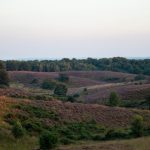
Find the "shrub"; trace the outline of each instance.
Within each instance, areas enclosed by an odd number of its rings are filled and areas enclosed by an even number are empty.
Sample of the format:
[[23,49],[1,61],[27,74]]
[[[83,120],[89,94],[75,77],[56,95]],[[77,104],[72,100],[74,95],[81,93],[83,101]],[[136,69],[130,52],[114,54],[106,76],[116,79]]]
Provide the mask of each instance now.
[[135,135],[137,137],[141,137],[143,135],[144,127],[143,121],[143,117],[139,115],[135,115],[132,122],[131,127],[133,135]]
[[61,82],[68,82],[69,80],[69,76],[66,74],[62,73],[60,74],[59,75],[58,81],[59,80]]
[[41,86],[43,89],[48,89],[53,90],[56,86],[56,82],[54,81],[48,80],[44,80]]
[[77,100],[72,96],[68,96],[68,97],[67,101],[71,102],[75,102]]
[[74,141],[68,138],[65,138],[65,137],[61,139],[60,142],[65,145],[71,144],[75,142]]
[[31,82],[31,84],[38,84],[39,82],[39,80],[35,78],[35,80],[34,78]]
[[68,89],[67,89],[66,85],[62,84],[58,84],[60,85],[57,85],[54,91],[54,94],[60,96],[66,96],[67,92]]
[[147,96],[145,99],[147,100],[145,101],[148,106],[149,111],[150,109],[150,96]]
[[58,143],[58,138],[56,134],[48,132],[49,131],[44,131],[41,135],[39,141],[40,145],[40,149],[45,150],[52,149],[56,147]]
[[136,81],[140,80],[144,80],[145,78],[145,76],[141,74],[140,74],[136,76],[135,76],[134,80]]
[[15,108],[25,111],[29,113],[30,117],[45,118],[49,118],[54,120],[58,120],[59,118],[58,119],[58,114],[52,111],[49,111],[40,107],[33,106],[29,105],[19,104],[21,105],[16,105]]
[[17,121],[17,123],[16,121],[12,129],[12,134],[13,134],[15,138],[19,138],[23,136],[24,134],[24,130],[20,122]]
[[7,73],[4,69],[0,69],[0,85],[7,86],[9,85],[9,78]]
[[108,139],[122,139],[120,138],[124,139],[125,138],[129,138],[131,136],[131,132],[128,128],[128,130],[122,129],[111,129],[107,131],[105,138]]
[[37,132],[41,132],[43,130],[42,125],[40,122],[40,121],[33,119],[29,119],[25,121],[22,123],[22,125],[27,131],[31,133],[32,131]]
[[80,96],[80,94],[78,93],[76,93],[72,96],[75,98],[81,97]]
[[120,102],[120,100],[116,92],[111,92],[110,94],[109,101],[109,105],[112,106],[118,106]]
[[98,135],[94,135],[93,138],[94,141],[98,141],[105,140],[105,134],[96,134]]
[[48,101],[53,99],[53,97],[49,95],[32,95],[34,96],[30,96],[29,99],[39,100],[43,100]]

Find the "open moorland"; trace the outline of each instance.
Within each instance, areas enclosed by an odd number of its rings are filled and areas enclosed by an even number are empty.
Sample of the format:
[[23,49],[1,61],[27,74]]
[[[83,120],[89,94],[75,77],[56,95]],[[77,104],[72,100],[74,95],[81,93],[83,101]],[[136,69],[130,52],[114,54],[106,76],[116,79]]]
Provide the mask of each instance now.
[[[69,150],[147,150],[149,146],[150,124],[150,104],[148,98],[150,95],[150,78],[148,75],[127,73],[111,71],[73,71],[51,72],[16,71],[8,71],[9,85],[3,86],[0,89],[0,136],[2,140],[0,142],[0,150],[38,150],[39,148],[43,149],[46,144],[41,148],[41,137],[45,139],[48,133],[50,138],[53,138],[49,141],[52,145],[48,149]],[[111,103],[111,96],[115,100],[115,103]],[[50,139],[46,139],[43,143]]]
[[[96,103],[103,104],[108,99],[111,92],[114,91],[118,93],[122,100],[142,100],[147,96],[149,95],[150,87],[150,77],[148,76],[144,76],[146,77],[142,80],[135,80],[136,74],[132,74],[116,72],[108,71],[72,71],[68,72],[60,72],[65,74],[69,76],[69,81],[65,82],[68,88],[68,95],[72,95],[77,93],[81,96],[77,99],[86,103]],[[9,72],[10,79],[12,83],[18,83],[18,85],[21,85],[25,87],[31,88],[35,88],[32,82],[35,79],[39,80],[37,85],[36,83],[36,88],[41,86],[43,80],[57,80],[58,77],[60,73],[58,72],[38,72],[18,71],[13,71]],[[85,88],[88,89],[86,93],[83,92]],[[26,90],[21,92],[24,92],[28,92]],[[17,87],[13,86],[11,87],[15,88]]]

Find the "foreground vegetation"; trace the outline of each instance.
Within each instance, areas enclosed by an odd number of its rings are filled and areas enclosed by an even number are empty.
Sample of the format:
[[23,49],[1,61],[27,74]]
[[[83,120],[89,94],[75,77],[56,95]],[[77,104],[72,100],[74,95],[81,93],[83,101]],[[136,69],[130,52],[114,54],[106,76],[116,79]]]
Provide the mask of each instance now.
[[[55,149],[58,150],[97,150],[149,150],[150,144],[150,137],[143,137],[141,138],[125,140],[121,140],[105,141],[79,141],[79,142],[67,145],[62,145]],[[37,137],[26,136],[19,139],[18,140],[14,139],[14,137],[9,134],[3,134],[1,130],[0,135],[0,139],[1,137],[0,144],[0,150],[31,150],[35,149],[35,150],[39,148],[39,144],[38,139]]]
[[118,140],[114,141],[100,142],[90,142],[92,141],[84,142],[79,142],[78,144],[74,145],[65,146],[57,149],[58,150],[149,150],[150,144],[150,137],[146,137],[142,138],[126,140]]

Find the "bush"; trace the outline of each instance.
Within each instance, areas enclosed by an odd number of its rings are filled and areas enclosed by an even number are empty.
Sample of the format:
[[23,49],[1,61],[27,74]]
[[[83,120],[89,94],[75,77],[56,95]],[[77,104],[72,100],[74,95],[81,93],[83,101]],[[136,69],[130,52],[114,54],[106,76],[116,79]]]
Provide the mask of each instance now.
[[66,96],[67,92],[68,89],[67,89],[66,85],[62,84],[58,84],[60,85],[57,85],[54,91],[54,94],[58,96]]
[[78,93],[76,93],[72,96],[75,98],[81,97],[80,96],[80,94]]
[[13,134],[15,138],[19,138],[23,136],[24,134],[24,130],[20,122],[15,122],[15,123],[12,129],[12,134]]
[[53,97],[49,95],[33,95],[27,98],[37,100],[43,100],[48,101],[53,99]]
[[40,121],[33,119],[27,119],[29,120],[25,120],[22,124],[23,127],[30,133],[34,132],[32,131],[37,132],[41,132],[43,130],[42,125],[40,122]]
[[131,127],[133,135],[135,135],[137,137],[141,137],[143,134],[144,128],[143,117],[139,115],[135,115],[133,119],[133,121],[131,125]]
[[61,82],[68,82],[69,80],[69,76],[66,74],[62,73],[60,74],[59,75],[58,81],[59,80]]
[[0,85],[9,86],[9,78],[7,73],[4,69],[0,69]]
[[141,74],[140,74],[136,76],[135,76],[134,80],[136,81],[140,80],[144,80],[145,78],[145,76]]
[[109,105],[112,106],[118,106],[120,104],[120,100],[116,92],[111,92],[110,94],[109,101]]
[[145,101],[147,105],[149,110],[150,110],[150,96],[147,96],[145,99],[147,100]]
[[30,117],[45,118],[49,118],[54,120],[58,120],[59,118],[58,119],[58,114],[52,111],[49,111],[43,108],[30,105],[29,105],[19,104],[21,105],[16,105],[15,108],[25,111],[29,113]]
[[52,149],[56,147],[58,143],[58,138],[56,134],[48,132],[49,131],[44,131],[41,135],[39,141],[40,145],[40,149],[45,150]]
[[68,96],[68,97],[67,101],[71,102],[75,102],[77,100],[72,96]]
[[99,135],[94,135],[93,138],[94,141],[98,141],[105,140],[105,135],[103,134],[97,134]]
[[128,138],[131,136],[131,132],[128,128],[128,130],[122,129],[111,129],[107,131],[105,138],[108,140],[109,138],[109,140],[112,139],[120,139],[123,138],[121,139]]
[[71,144],[75,142],[74,141],[68,138],[64,138],[60,140],[61,143],[65,145]]
[[35,80],[34,78],[31,82],[31,84],[38,84],[39,82],[39,80],[35,78]]
[[56,82],[54,81],[48,80],[44,80],[41,86],[43,89],[48,89],[52,90],[55,89],[56,85]]

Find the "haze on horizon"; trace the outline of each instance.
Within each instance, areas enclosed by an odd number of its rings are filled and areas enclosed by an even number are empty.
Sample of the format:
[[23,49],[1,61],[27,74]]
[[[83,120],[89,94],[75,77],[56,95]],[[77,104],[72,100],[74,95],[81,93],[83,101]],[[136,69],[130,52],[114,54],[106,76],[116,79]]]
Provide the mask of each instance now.
[[40,58],[61,58],[65,57],[72,58],[79,58],[94,57],[94,58],[119,56],[126,57],[150,57],[150,0],[128,0],[124,1],[118,0],[50,0],[1,0],[0,3],[0,59],[7,59]]

